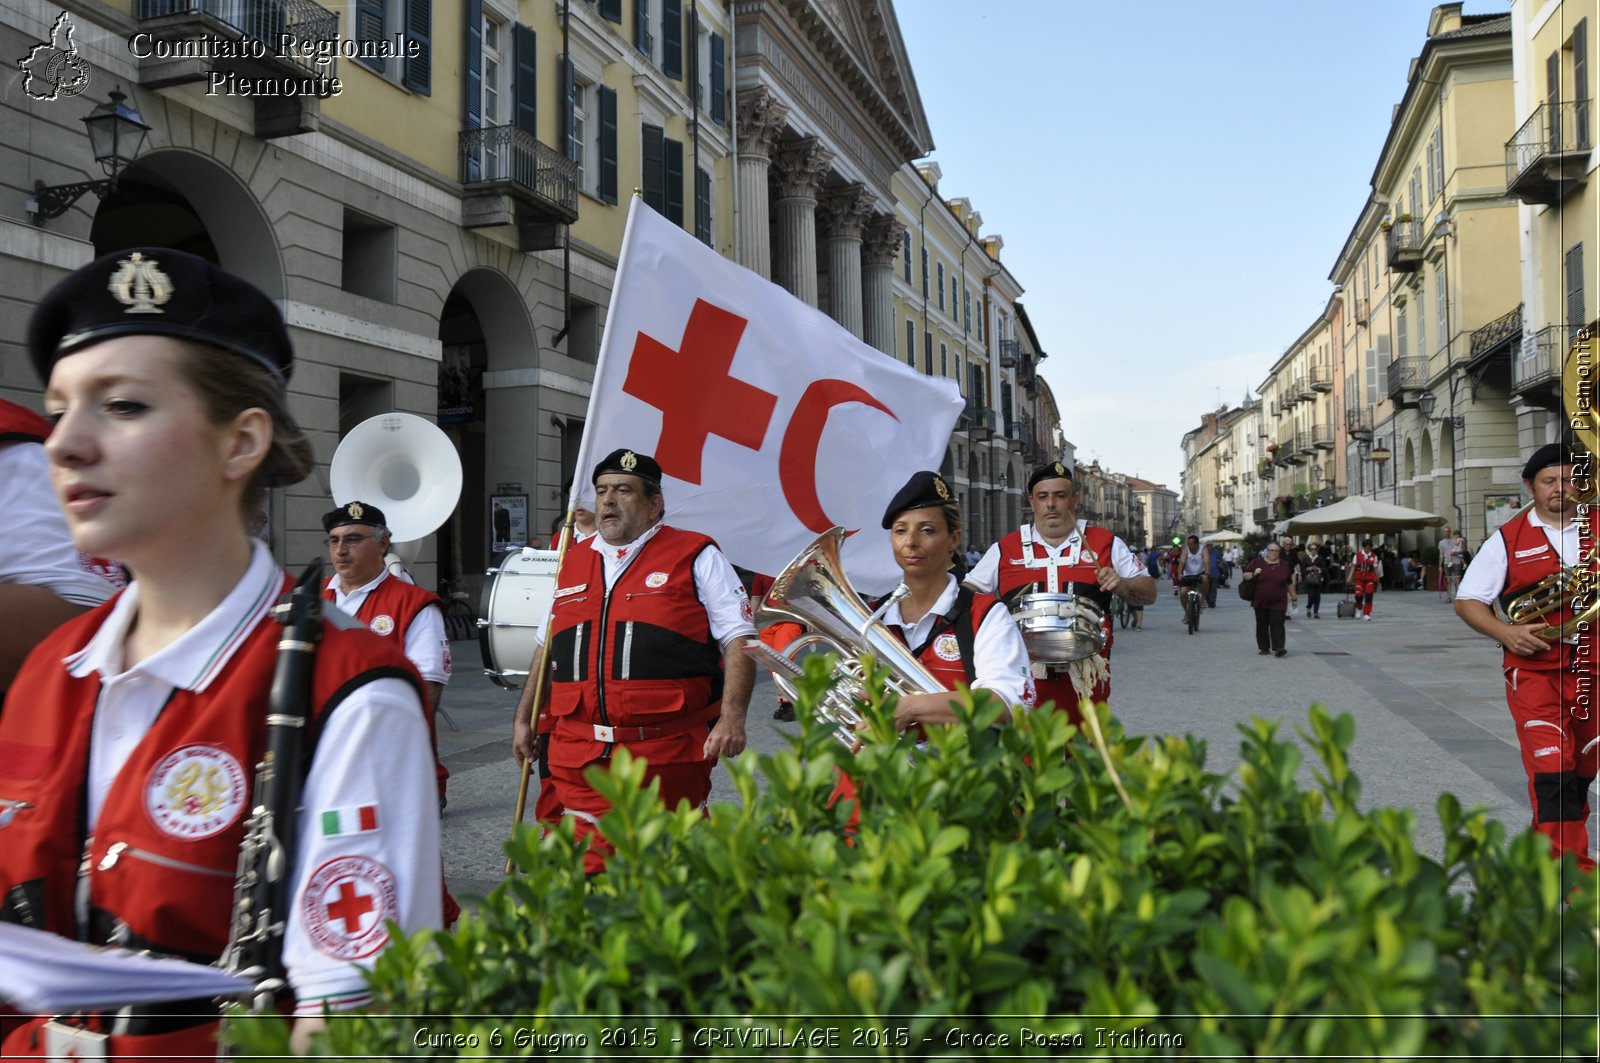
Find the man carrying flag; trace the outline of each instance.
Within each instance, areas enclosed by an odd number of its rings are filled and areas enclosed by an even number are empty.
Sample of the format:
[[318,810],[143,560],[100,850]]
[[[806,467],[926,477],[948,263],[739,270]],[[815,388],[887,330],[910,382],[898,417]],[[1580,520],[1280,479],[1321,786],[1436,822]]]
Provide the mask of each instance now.
[[603,871],[610,848],[598,831],[598,819],[610,806],[583,778],[590,766],[605,766],[619,745],[648,762],[647,779],[660,779],[662,799],[669,808],[684,800],[703,809],[710,793],[712,768],[719,757],[738,755],[745,747],[745,718],[756,666],[739,648],[754,633],[748,596],[733,568],[708,536],[665,525],[660,466],[651,457],[624,449],[609,454],[593,470],[598,534],[567,551],[559,569],[550,622],[550,715],[555,720],[549,746],[550,779],[564,814],[576,817],[578,839],[591,838],[584,865],[589,873]]

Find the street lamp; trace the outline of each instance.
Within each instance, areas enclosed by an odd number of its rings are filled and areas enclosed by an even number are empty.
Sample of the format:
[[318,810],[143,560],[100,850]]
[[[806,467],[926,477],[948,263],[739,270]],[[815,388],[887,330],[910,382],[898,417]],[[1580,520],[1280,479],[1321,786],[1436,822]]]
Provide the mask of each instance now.
[[26,208],[36,225],[64,214],[84,194],[91,192],[102,198],[116,189],[119,175],[138,155],[151,128],[134,106],[130,105],[119,87],[108,94],[108,102],[101,104],[82,119],[87,128],[94,157],[108,176],[102,179],[47,187],[42,181],[36,181],[34,197],[27,202]]
[[1433,412],[1437,405],[1437,397],[1429,390],[1424,390],[1418,395],[1417,400],[1418,409],[1425,421],[1432,423],[1443,423],[1448,422],[1457,430],[1464,428],[1464,415],[1444,416],[1436,418],[1432,416]]

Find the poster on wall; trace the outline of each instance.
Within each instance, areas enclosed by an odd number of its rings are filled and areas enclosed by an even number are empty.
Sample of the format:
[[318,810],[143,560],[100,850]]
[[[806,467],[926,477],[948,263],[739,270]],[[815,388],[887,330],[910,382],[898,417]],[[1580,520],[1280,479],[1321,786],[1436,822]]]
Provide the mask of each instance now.
[[491,554],[496,555],[521,548],[527,544],[529,534],[527,494],[497,494],[491,496]]
[[437,418],[440,425],[472,423],[476,418],[471,370],[471,345],[459,344],[444,346],[438,373],[438,389]]
[[1506,494],[1502,495],[1485,495],[1485,538],[1492,534],[1507,521],[1516,514],[1521,505],[1520,494]]

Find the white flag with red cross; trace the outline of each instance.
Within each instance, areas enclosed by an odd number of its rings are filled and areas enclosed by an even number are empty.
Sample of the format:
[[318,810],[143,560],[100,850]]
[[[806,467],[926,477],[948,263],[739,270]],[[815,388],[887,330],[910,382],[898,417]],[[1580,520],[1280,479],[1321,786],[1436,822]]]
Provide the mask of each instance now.
[[592,509],[591,468],[618,447],[653,456],[662,468],[666,523],[712,536],[735,565],[774,575],[820,534],[836,524],[850,531],[842,558],[857,590],[880,594],[900,579],[881,520],[885,507],[915,471],[939,468],[963,402],[954,381],[930,378],[863,342],[828,316],[706,246],[635,198],[630,209],[574,479],[575,500]]

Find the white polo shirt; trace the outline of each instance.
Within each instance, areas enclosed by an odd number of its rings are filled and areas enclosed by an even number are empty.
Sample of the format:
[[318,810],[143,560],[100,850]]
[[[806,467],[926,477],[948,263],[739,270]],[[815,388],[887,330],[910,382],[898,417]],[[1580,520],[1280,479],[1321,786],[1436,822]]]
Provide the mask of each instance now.
[[[408,628],[405,636],[404,653],[417,669],[425,682],[448,684],[453,673],[441,607],[434,603],[421,609]],[[368,595],[386,579],[394,578],[388,569],[382,569],[373,580],[347,593],[341,590],[339,577],[334,575],[327,586],[334,591],[334,606],[353,617],[358,612]]]
[[[991,609],[974,632],[973,689],[990,689],[1009,706],[1032,704],[1033,694],[1027,650],[1019,630],[1004,607],[998,604]],[[937,619],[946,617],[955,604],[960,587],[953,574],[948,574],[946,588],[932,608],[914,624],[905,625],[898,601],[884,613],[883,622],[901,628],[910,647],[917,647],[927,640]]]
[[[730,562],[713,543],[696,555],[693,567],[697,597],[707,612],[710,633],[720,646],[731,640],[755,637],[751,608],[747,592]],[[587,538],[588,546],[601,556],[608,592],[645,545],[664,524],[657,522],[632,542],[618,546],[609,545],[598,533]]]

